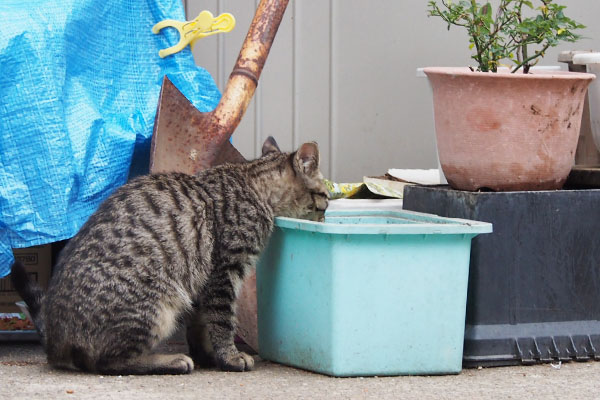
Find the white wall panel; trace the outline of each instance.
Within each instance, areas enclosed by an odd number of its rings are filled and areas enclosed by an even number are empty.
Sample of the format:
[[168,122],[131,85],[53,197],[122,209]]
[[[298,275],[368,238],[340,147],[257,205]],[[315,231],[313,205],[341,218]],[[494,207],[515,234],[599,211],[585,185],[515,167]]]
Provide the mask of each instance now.
[[[458,66],[472,64],[466,33],[454,28],[448,32],[442,21],[426,17],[426,0],[291,0],[263,71],[255,97],[234,135],[234,144],[247,157],[258,156],[264,138],[272,134],[284,150],[291,150],[304,141],[317,140],[322,151],[323,173],[336,181],[358,181],[365,175],[383,174],[390,168],[436,168],[436,157],[430,94],[427,81],[416,77],[415,68],[426,66]],[[196,61],[211,73],[222,91],[235,61],[259,0],[186,0],[189,20],[206,8],[215,14],[228,11],[236,17],[237,25],[233,32],[207,38],[197,43],[194,50]],[[558,51],[568,49],[600,49],[600,25],[595,21],[600,15],[600,2],[587,0],[562,0],[567,7],[566,14],[588,26],[584,33],[588,39],[551,50],[542,64],[547,65],[556,64]]]

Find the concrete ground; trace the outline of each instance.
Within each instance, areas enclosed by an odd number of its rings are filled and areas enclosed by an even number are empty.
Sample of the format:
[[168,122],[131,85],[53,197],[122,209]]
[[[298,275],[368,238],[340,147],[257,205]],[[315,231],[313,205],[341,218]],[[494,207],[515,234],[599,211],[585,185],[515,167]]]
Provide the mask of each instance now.
[[0,344],[0,399],[144,399],[204,399],[439,399],[596,399],[600,398],[600,362],[570,363],[476,369],[463,370],[459,375],[352,378],[334,378],[272,363],[255,356],[257,361],[255,370],[244,373],[228,373],[215,370],[196,370],[192,374],[183,376],[103,376],[54,370],[48,366],[41,345],[33,343],[15,343],[5,342]]

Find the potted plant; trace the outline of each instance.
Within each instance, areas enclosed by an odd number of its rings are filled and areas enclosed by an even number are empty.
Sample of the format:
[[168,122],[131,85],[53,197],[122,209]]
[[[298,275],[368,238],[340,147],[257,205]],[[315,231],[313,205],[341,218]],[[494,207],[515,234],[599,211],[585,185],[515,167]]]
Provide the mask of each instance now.
[[556,46],[562,41],[573,42],[581,37],[574,32],[584,26],[568,18],[563,11],[565,7],[550,0],[500,0],[495,10],[490,3],[481,4],[474,0],[467,1],[433,0],[429,3],[429,15],[439,17],[451,27],[458,26],[467,30],[476,65],[462,68],[424,68],[433,89],[435,124],[440,164],[448,182],[455,189],[468,190],[491,189],[496,191],[561,189],[573,165],[586,91],[594,75],[561,71],[535,71],[531,68],[545,55],[547,49]]

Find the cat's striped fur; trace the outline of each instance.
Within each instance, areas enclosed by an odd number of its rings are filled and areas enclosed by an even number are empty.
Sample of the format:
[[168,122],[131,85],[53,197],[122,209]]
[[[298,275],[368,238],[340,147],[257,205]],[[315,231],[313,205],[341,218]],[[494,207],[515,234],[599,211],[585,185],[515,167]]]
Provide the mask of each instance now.
[[[13,282],[34,314],[35,323],[41,334],[50,364],[60,368],[77,369],[105,374],[166,374],[189,373],[196,366],[216,365],[224,370],[239,371],[250,370],[254,363],[252,357],[237,350],[234,344],[235,300],[243,278],[254,265],[270,234],[275,215],[298,216],[315,209],[324,209],[327,205],[327,191],[318,167],[319,153],[315,143],[306,143],[295,153],[281,153],[270,137],[263,147],[263,157],[249,163],[221,165],[193,176],[177,173],[156,174],[138,178],[120,188],[104,202],[62,251],[46,295],[27,281],[23,268],[18,262],[13,265]],[[187,320],[190,357],[184,354],[164,355],[153,353],[156,346],[173,332],[179,322]]]

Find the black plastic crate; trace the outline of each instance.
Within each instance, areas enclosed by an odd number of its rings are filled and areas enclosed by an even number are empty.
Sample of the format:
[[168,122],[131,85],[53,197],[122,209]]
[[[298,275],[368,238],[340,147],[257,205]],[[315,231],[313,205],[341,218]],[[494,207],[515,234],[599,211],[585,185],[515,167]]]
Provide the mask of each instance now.
[[494,233],[475,237],[472,243],[463,362],[466,367],[526,364],[541,362],[600,359],[600,193],[599,189],[519,192],[470,192],[453,190],[447,186],[406,186],[404,193],[404,209],[445,216],[483,221],[493,223]]

